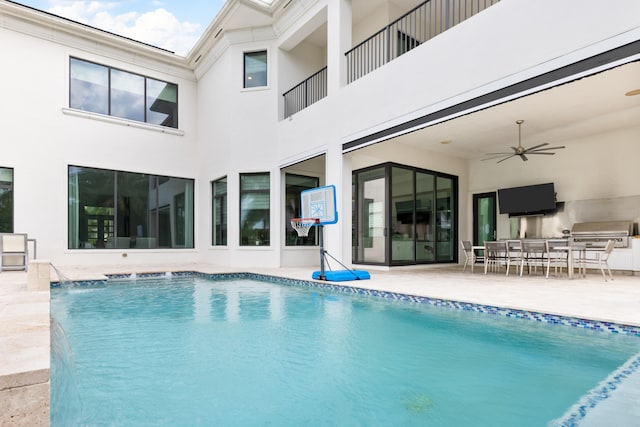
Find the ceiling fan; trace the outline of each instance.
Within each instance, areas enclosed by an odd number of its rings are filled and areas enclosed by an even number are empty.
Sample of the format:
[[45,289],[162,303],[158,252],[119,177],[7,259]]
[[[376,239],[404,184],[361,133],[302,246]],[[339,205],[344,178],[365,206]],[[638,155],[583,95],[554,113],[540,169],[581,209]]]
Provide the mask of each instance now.
[[518,126],[518,147],[511,147],[513,152],[491,153],[487,153],[489,157],[482,160],[489,160],[502,157],[504,157],[496,163],[502,162],[514,156],[519,156],[524,161],[528,161],[527,155],[537,154],[544,155],[554,155],[554,152],[548,152],[549,150],[564,149],[566,146],[562,146],[542,148],[550,144],[548,143],[544,143],[527,148],[524,148],[521,143],[521,126],[524,120],[517,120],[516,123]]

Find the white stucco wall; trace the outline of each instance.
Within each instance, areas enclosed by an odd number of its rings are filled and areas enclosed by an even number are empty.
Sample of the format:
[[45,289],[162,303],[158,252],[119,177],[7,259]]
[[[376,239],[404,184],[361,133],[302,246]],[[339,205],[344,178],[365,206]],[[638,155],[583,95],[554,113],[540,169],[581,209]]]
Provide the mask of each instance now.
[[[279,50],[277,32],[262,28],[224,33],[221,42],[203,58],[194,74],[184,63],[126,41],[96,42],[88,29],[77,28],[67,33],[5,17],[0,23],[0,36],[5,60],[1,71],[0,88],[10,102],[3,102],[0,112],[6,132],[1,141],[0,166],[15,168],[15,230],[38,239],[38,256],[60,264],[152,263],[201,261],[224,265],[279,266],[308,259],[298,253],[291,262],[291,248],[282,247],[282,168],[321,154],[324,159],[324,183],[337,185],[340,223],[326,229],[327,249],[342,261],[351,262],[351,170],[391,161],[459,176],[460,199],[460,237],[471,235],[471,194],[541,179],[555,181],[559,199],[570,193],[577,199],[616,195],[637,195],[637,126],[577,141],[553,141],[568,147],[542,166],[525,176],[517,163],[505,164],[497,174],[493,166],[387,142],[343,156],[341,144],[502,87],[540,73],[638,39],[640,30],[640,1],[620,0],[604,7],[594,0],[550,1],[505,0],[325,98],[287,120],[281,120],[281,95],[291,81],[325,63],[330,49],[303,44],[285,52]],[[126,259],[121,250],[67,250],[67,168],[69,164],[196,179],[195,210],[195,250],[130,250]],[[69,55],[179,84],[179,135],[84,118],[62,112],[68,105]],[[271,247],[239,247],[239,173],[270,172],[271,182]],[[211,247],[211,180],[228,176],[228,246]],[[268,87],[243,90],[243,51],[268,50]],[[352,28],[353,43],[378,29],[380,22],[398,12],[386,6]],[[313,9],[299,19],[317,19],[326,2],[314,2]],[[578,180],[586,165],[603,171]],[[335,47],[340,35],[329,32],[327,45]],[[280,37],[293,37],[284,30]]]
[[[106,264],[175,261],[191,261],[195,259],[195,250],[122,251],[67,250],[67,235],[68,165],[74,165],[188,178],[197,178],[194,172],[196,139],[195,114],[196,87],[195,80],[187,77],[193,73],[186,69],[169,73],[157,71],[162,68],[169,69],[174,67],[151,59],[144,65],[144,59],[130,54],[131,61],[115,60],[108,47],[101,48],[97,43],[87,49],[77,48],[88,44],[67,35],[64,44],[0,27],[0,37],[4,58],[0,88],[6,100],[0,108],[4,131],[0,161],[1,166],[14,168],[14,232],[27,232],[29,237],[37,239],[37,258],[50,260],[57,265]],[[69,56],[76,57],[154,78],[175,83],[179,85],[179,126],[184,135],[176,135],[122,125],[84,118],[62,113],[69,105]],[[21,22],[8,22],[19,27]],[[121,255],[125,252],[129,252],[126,258]]]

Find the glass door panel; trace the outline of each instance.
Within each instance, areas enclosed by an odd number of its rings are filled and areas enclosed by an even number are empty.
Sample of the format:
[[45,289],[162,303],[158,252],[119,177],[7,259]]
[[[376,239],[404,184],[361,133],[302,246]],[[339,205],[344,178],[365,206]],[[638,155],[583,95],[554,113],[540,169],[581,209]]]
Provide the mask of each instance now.
[[392,263],[413,263],[415,246],[414,242],[415,232],[414,201],[414,173],[412,170],[396,167],[392,167],[391,172],[391,225],[392,229],[391,236],[391,257]]
[[385,198],[386,186],[385,167],[362,172],[356,175],[357,183],[358,204],[357,255],[357,262],[374,263],[386,263],[386,213]]
[[473,196],[473,221],[474,225],[473,236],[473,245],[484,245],[484,241],[492,241],[496,239],[496,225],[497,221],[496,208],[496,192],[491,193],[475,194]]
[[434,175],[416,172],[416,262],[435,261],[435,216],[434,207],[435,206],[434,195],[435,179]]
[[454,217],[453,182],[451,178],[437,177],[436,182],[436,192],[437,196],[436,203],[436,259],[439,261],[453,261],[453,252],[456,247],[454,243]]

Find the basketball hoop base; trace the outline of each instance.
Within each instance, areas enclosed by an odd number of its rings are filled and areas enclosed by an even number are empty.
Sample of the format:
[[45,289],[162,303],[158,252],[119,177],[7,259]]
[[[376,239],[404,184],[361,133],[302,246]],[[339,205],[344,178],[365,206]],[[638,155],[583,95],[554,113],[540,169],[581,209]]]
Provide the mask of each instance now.
[[324,280],[333,282],[337,282],[359,280],[366,280],[370,279],[370,273],[364,270],[350,270],[329,270],[324,272],[324,278],[321,277],[322,275],[320,271],[315,271],[312,275],[312,279],[317,280]]

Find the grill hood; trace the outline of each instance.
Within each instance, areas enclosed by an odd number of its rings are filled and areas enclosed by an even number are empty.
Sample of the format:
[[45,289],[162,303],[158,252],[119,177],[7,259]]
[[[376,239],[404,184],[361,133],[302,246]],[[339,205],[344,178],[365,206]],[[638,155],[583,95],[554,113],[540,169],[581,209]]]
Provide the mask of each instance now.
[[589,247],[597,248],[604,247],[609,239],[616,240],[615,247],[621,248],[625,248],[629,246],[630,237],[633,233],[633,221],[604,221],[602,222],[587,222],[575,223],[571,230],[571,236],[574,242],[584,243]]
[[629,236],[632,234],[633,226],[633,221],[605,221],[603,222],[587,222],[575,223],[572,228],[571,233],[573,235],[620,235]]

